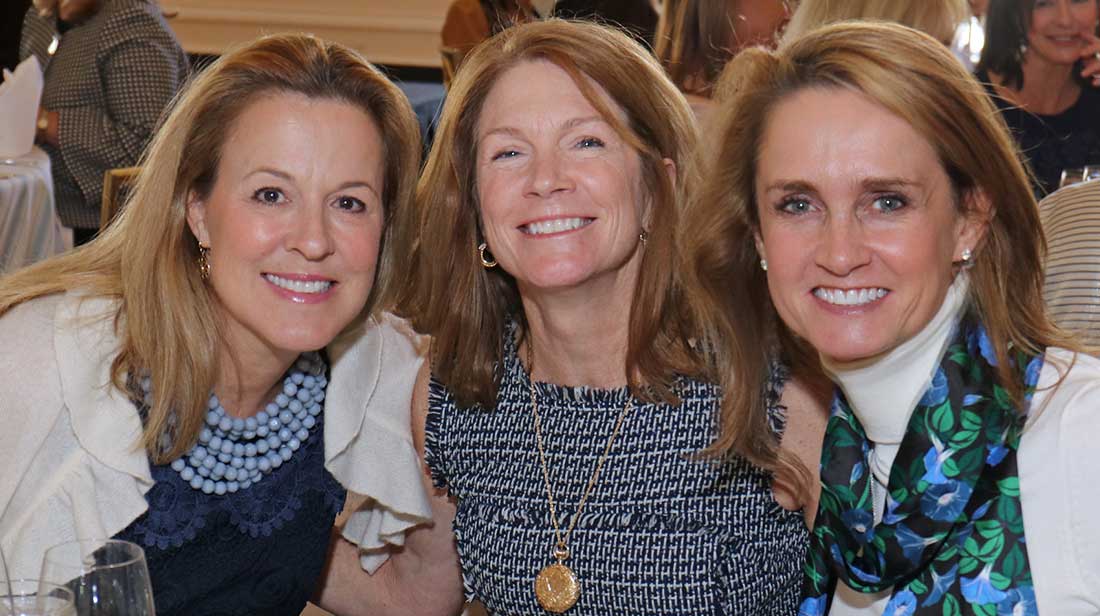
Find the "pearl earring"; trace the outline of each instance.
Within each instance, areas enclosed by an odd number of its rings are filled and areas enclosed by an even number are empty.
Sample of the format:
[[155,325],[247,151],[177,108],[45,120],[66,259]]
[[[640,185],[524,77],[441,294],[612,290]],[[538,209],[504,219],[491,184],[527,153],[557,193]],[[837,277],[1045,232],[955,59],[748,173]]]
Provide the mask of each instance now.
[[765,258],[761,258],[759,264],[760,262],[760,266],[763,271],[767,271],[768,269],[768,264],[766,259]]
[[961,254],[961,259],[964,264],[969,263],[971,259],[973,254],[971,248],[965,248]]

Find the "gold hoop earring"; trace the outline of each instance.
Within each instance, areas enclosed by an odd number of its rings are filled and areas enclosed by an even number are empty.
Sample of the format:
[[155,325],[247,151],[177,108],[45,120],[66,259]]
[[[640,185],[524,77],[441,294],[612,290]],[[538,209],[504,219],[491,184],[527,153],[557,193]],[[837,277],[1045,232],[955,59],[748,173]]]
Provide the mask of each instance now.
[[207,282],[210,278],[211,268],[208,255],[211,249],[207,246],[200,245],[199,246],[199,255],[197,261],[201,279]]
[[491,269],[497,266],[497,261],[493,258],[490,252],[488,259],[486,256],[488,248],[487,243],[483,242],[478,245],[479,260],[482,266],[486,269]]

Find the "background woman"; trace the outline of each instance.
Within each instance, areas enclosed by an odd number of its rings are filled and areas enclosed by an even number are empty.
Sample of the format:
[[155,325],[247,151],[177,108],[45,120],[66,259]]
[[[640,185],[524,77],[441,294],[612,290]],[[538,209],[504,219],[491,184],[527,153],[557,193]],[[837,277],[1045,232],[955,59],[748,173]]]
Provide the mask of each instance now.
[[[13,429],[0,432],[0,537],[16,577],[35,577],[46,546],[71,539],[117,537],[145,546],[159,614],[257,613],[297,615],[311,595],[325,559],[333,518],[343,505],[344,490],[326,468],[336,469],[348,487],[373,496],[384,494],[365,463],[377,450],[402,451],[365,413],[382,363],[408,352],[405,339],[381,327],[340,353],[330,375],[322,349],[346,328],[358,326],[377,307],[393,269],[387,220],[408,202],[418,161],[417,123],[403,94],[358,54],[304,35],[266,38],[225,55],[195,80],[170,114],[144,160],[132,198],[103,236],[81,249],[16,273],[0,282],[0,341],[13,350],[3,360],[4,392],[0,415]],[[393,512],[378,525],[405,527],[415,522]],[[388,501],[389,511],[417,511],[417,502]],[[416,462],[406,438],[409,465]]]
[[99,225],[103,176],[108,169],[134,166],[153,135],[159,119],[188,76],[187,58],[161,13],[159,3],[148,0],[36,0],[24,17],[19,57],[35,56],[46,74],[35,139],[50,156],[60,221],[74,230],[74,242],[79,245],[91,239]]
[[789,1],[783,0],[664,0],[655,40],[655,53],[677,87],[686,95],[696,112],[700,113],[708,107],[712,86],[725,65],[740,49],[755,45],[773,45],[779,32],[790,16]]
[[1034,173],[1035,189],[1040,196],[1057,190],[1062,170],[1100,162],[1100,60],[1100,40],[1097,36],[1100,17],[1100,0],[990,0],[986,21],[986,40],[976,74],[988,87]]
[[999,613],[1094,614],[1100,606],[1100,553],[1087,548],[1100,539],[1091,517],[1100,501],[1091,481],[1100,470],[1094,446],[1100,431],[1094,412],[1100,402],[1100,361],[1075,351],[1045,315],[1042,296],[1042,238],[1036,206],[1011,140],[982,89],[941,44],[912,30],[889,24],[841,24],[817,30],[773,54],[756,50],[731,64],[712,169],[698,205],[685,218],[684,233],[695,239],[688,269],[706,291],[696,310],[717,315],[709,345],[743,361],[731,364],[728,377],[739,383],[763,370],[764,355],[756,350],[781,339],[790,353],[814,353],[837,386],[822,451],[821,492],[800,614],[886,614]]
[[719,390],[705,381],[679,303],[681,291],[672,259],[682,192],[693,182],[688,159],[696,138],[687,104],[646,50],[623,34],[596,25],[552,20],[510,28],[473,52],[452,87],[419,189],[412,278],[401,305],[419,330],[432,335],[430,376],[425,369],[413,430],[424,435],[428,470],[438,487],[436,526],[453,524],[467,594],[479,598],[492,613],[650,614],[746,613],[791,614],[796,606],[798,571],[806,532],[796,496],[786,494],[787,510],[777,506],[769,471],[780,469],[778,400],[782,379],[766,388],[762,377],[751,387],[767,393],[751,417],[751,456],[709,461],[696,456],[713,443]]

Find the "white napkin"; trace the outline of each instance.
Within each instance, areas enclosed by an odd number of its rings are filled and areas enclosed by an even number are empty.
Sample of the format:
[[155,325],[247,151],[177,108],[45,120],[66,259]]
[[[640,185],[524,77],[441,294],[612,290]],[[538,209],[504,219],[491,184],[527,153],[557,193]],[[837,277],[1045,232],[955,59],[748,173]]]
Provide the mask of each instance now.
[[3,73],[4,80],[0,87],[0,157],[11,158],[22,156],[33,148],[38,107],[43,87],[43,75],[39,64],[35,56],[30,56],[18,65],[13,73],[5,69]]

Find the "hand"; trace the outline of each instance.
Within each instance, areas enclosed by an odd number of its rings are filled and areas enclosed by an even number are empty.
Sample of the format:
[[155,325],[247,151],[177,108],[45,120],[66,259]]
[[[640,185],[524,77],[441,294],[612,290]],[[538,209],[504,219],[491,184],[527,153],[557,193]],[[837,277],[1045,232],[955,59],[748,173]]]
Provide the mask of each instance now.
[[1082,59],[1084,67],[1081,72],[1081,76],[1090,80],[1093,87],[1100,87],[1100,38],[1088,32],[1081,34],[1086,41],[1086,45],[1080,55]]

